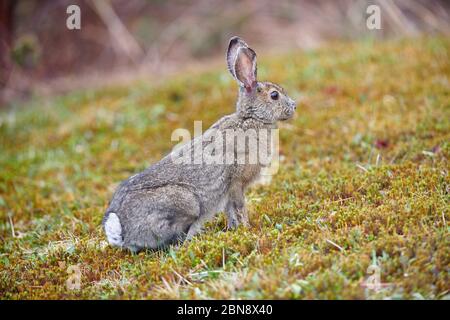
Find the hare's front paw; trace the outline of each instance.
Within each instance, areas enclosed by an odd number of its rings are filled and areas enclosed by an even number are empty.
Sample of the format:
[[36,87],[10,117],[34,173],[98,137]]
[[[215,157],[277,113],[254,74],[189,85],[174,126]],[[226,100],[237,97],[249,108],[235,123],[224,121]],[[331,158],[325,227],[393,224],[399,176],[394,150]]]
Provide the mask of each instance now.
[[245,205],[245,197],[243,191],[242,185],[236,185],[230,190],[229,197],[225,212],[226,211],[228,223],[227,222],[228,229],[232,229],[236,228],[240,225],[248,226],[248,218],[247,211]]
[[246,209],[244,208],[238,211],[237,212],[237,216],[240,223],[246,227],[250,226],[249,225],[248,213]]
[[242,208],[242,209],[234,211],[235,212],[229,212],[227,216],[227,229],[230,230],[236,229],[241,224],[248,228],[249,224],[248,215],[245,208]]
[[239,221],[236,215],[234,214],[228,214],[227,219],[227,230],[231,230],[236,229],[239,225]]

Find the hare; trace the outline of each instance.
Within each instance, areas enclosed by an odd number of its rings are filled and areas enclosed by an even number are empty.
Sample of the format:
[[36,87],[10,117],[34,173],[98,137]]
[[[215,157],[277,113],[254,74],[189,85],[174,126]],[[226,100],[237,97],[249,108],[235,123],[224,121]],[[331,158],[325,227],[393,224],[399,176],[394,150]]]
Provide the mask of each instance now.
[[[172,152],[142,172],[135,175],[122,182],[116,191],[103,218],[103,226],[108,240],[111,245],[135,251],[146,249],[160,249],[190,239],[198,233],[206,221],[213,218],[216,213],[225,211],[227,218],[227,228],[232,229],[242,224],[248,226],[248,216],[245,206],[245,189],[258,178],[263,164],[236,161],[236,156],[240,153],[247,156],[250,151],[234,145],[234,141],[225,144],[226,153],[232,156],[232,160],[226,163],[180,162],[180,150],[190,156],[199,145],[201,151],[205,151],[210,144],[205,137],[211,137],[214,131],[219,136],[231,131],[242,135],[249,130],[258,133],[262,130],[271,130],[277,128],[277,122],[290,119],[293,115],[297,105],[279,85],[269,82],[257,82],[257,74],[256,53],[239,37],[231,37],[226,54],[228,70],[239,85],[238,99],[236,105],[236,112],[220,119],[201,136],[192,140],[181,148]],[[220,152],[224,149],[220,147],[213,152]]]

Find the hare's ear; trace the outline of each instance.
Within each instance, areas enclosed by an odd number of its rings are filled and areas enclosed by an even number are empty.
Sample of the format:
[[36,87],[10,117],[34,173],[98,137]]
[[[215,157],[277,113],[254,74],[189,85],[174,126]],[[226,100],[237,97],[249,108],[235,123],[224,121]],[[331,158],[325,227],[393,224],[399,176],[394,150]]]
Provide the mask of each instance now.
[[256,87],[257,82],[256,78],[257,74],[256,54],[243,40],[238,37],[233,37],[230,41],[227,52],[227,60],[228,68],[233,77],[238,81],[239,85],[245,88],[247,92],[253,91]]

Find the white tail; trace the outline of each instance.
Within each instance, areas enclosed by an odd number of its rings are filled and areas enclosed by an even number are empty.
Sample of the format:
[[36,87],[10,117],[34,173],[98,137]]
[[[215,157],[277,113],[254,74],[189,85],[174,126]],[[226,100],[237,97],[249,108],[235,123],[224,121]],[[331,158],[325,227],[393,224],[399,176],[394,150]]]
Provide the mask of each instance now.
[[106,235],[108,240],[110,244],[116,246],[121,247],[123,243],[122,236],[122,229],[119,218],[116,213],[112,212],[108,215],[107,221],[106,219],[104,226]]

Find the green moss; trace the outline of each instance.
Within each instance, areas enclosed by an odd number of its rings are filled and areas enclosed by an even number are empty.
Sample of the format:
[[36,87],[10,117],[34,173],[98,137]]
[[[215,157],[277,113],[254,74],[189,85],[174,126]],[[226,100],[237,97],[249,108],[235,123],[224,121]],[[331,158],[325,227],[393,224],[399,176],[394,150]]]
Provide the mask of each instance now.
[[[227,232],[224,215],[207,224],[204,232],[192,241],[165,251],[133,254],[109,247],[100,226],[103,213],[117,183],[159,159],[173,147],[170,137],[175,128],[188,128],[192,133],[194,120],[204,120],[204,129],[220,117],[233,111],[237,89],[225,70],[178,76],[157,87],[144,82],[125,87],[76,92],[46,101],[38,98],[28,105],[0,113],[0,290],[2,299],[67,298],[315,298],[335,299],[394,298],[441,298],[449,294],[449,188],[450,88],[449,39],[423,38],[380,43],[370,42],[335,44],[317,51],[289,53],[281,57],[261,57],[259,74],[264,78],[284,84],[291,96],[303,97],[295,119],[281,127],[281,152],[284,157],[279,171],[268,186],[255,186],[248,194],[251,228]],[[381,281],[386,285],[377,293],[363,286],[372,263],[380,268]],[[79,265],[81,272],[81,290],[67,289],[68,266]]]

